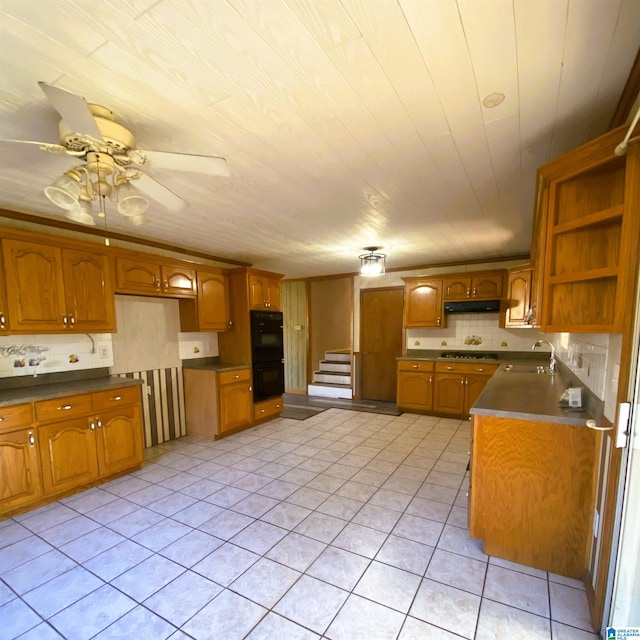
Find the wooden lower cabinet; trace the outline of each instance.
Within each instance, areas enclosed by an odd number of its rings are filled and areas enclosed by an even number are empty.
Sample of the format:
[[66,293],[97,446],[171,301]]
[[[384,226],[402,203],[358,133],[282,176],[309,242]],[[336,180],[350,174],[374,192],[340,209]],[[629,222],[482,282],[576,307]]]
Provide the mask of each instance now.
[[253,406],[253,418],[255,422],[262,421],[275,418],[283,411],[283,399],[281,395],[261,402],[255,403]]
[[434,381],[433,408],[434,413],[459,417],[468,417],[471,408],[488,382],[490,378],[497,369],[499,365],[491,364],[451,363],[436,363]]
[[402,360],[398,361],[396,402],[398,409],[403,410],[422,412],[431,412],[433,407],[433,362],[415,360],[415,361]]
[[36,429],[33,423],[33,413],[31,404],[23,404],[0,408],[0,514],[10,510],[14,510],[24,505],[38,500],[42,494],[42,488],[39,457],[39,446]]
[[594,492],[594,475],[596,468],[597,433],[585,427],[484,416],[473,416],[473,429],[471,476],[469,494],[469,520],[471,536],[484,541],[484,553],[547,571],[581,580],[588,567],[595,499]]
[[54,498],[87,487],[124,471],[138,467],[143,462],[143,441],[140,396],[140,387],[134,386],[100,392],[81,394],[0,408],[0,518],[45,502],[50,497]]
[[245,368],[219,372],[215,370],[203,368],[191,369],[183,369],[187,434],[211,439],[215,439],[239,429],[253,424],[253,401],[251,381],[251,368]]

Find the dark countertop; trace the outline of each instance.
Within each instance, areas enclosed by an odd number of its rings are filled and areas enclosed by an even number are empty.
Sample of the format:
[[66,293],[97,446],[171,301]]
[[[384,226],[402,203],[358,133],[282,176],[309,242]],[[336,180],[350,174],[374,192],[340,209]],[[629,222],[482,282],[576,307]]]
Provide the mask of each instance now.
[[397,357],[396,360],[416,360],[439,361],[470,362],[483,362],[488,363],[495,362],[500,364],[512,362],[514,363],[529,362],[548,364],[549,360],[549,353],[538,351],[494,351],[490,349],[484,350],[467,350],[470,354],[479,352],[488,352],[497,355],[497,360],[469,358],[459,358],[453,359],[440,357],[440,354],[447,351],[455,351],[464,352],[464,349],[453,349],[444,347],[437,350],[407,350],[406,354]]
[[494,374],[470,411],[470,415],[488,416],[547,422],[585,427],[587,420],[596,418],[601,411],[598,400],[583,386],[583,410],[565,409],[559,407],[560,398],[569,384],[568,378],[564,376],[562,371],[553,375],[549,374],[523,373],[506,370],[506,365],[502,367]]
[[205,358],[182,360],[182,369],[194,369],[220,372],[227,371],[232,371],[242,369],[251,368],[251,365],[247,364],[227,363],[221,363],[218,357],[209,357]]
[[18,388],[0,390],[0,407],[49,399],[53,398],[86,393],[90,393],[119,388],[142,385],[142,381],[138,379],[113,376],[48,384],[25,386]]

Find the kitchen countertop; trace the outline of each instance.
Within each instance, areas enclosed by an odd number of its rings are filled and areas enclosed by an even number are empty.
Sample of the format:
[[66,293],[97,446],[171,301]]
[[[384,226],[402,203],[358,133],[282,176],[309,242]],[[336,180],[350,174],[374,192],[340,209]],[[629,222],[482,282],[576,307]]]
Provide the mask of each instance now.
[[98,392],[107,390],[141,385],[142,381],[138,379],[113,376],[47,384],[0,390],[0,407],[32,402],[54,398],[80,394]]
[[464,354],[465,349],[452,349],[444,347],[437,350],[408,350],[406,354],[396,357],[396,360],[415,360],[438,361],[500,363],[498,364],[513,362],[513,363],[530,362],[548,364],[549,360],[548,352],[538,351],[494,351],[490,349],[486,350],[467,350],[471,354],[479,352],[496,354],[497,360],[487,359],[480,359],[471,357],[467,358],[442,358],[441,353],[450,351],[463,352]]
[[553,374],[522,373],[509,371],[504,364],[492,377],[470,410],[471,415],[500,417],[533,421],[548,422],[578,426],[585,426],[587,420],[596,418],[600,414],[599,403],[587,389],[583,387],[583,410],[564,409],[559,406],[560,398],[568,386],[569,381],[561,372]]
[[247,364],[227,363],[221,363],[217,357],[211,357],[207,358],[201,358],[181,361],[183,369],[194,369],[221,372],[250,368],[252,366]]

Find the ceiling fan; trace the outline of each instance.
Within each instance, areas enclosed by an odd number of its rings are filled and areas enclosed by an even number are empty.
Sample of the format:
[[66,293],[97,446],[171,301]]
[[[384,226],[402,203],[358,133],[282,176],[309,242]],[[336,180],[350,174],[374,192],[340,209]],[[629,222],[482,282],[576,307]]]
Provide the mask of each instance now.
[[98,201],[100,209],[98,216],[104,217],[105,197],[117,202],[117,211],[135,225],[147,221],[145,214],[148,204],[140,191],[171,211],[179,211],[188,206],[183,199],[143,172],[140,167],[156,168],[218,176],[230,176],[226,160],[220,157],[152,151],[138,149],[133,135],[130,130],[117,121],[112,111],[101,105],[87,103],[83,97],[40,81],[40,88],[61,117],[59,125],[60,143],[13,140],[0,141],[12,145],[36,145],[43,151],[58,154],[67,154],[83,162],[65,173],[44,189],[45,195],[56,205],[66,210],[66,218],[85,224],[94,224],[91,202]]

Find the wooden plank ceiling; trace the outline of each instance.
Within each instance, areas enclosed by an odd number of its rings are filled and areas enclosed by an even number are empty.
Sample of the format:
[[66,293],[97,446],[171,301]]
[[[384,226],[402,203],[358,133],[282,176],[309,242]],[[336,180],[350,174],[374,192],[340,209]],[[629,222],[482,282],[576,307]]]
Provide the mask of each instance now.
[[[41,80],[84,96],[89,101],[107,106],[135,133],[138,148],[226,157],[232,176],[223,179],[156,169],[148,174],[190,203],[188,209],[176,214],[152,200],[146,226],[130,227],[113,207],[106,212],[109,229],[246,262],[296,278],[355,271],[364,246],[379,245],[388,256],[388,267],[525,254],[529,252],[536,167],[607,130],[640,43],[640,2],[636,0],[227,0],[2,0],[0,7],[0,138],[57,142],[57,114],[36,85]],[[42,189],[70,166],[70,157],[0,145],[0,207],[62,220],[62,211],[45,199]],[[506,100],[493,109],[483,106],[484,97],[503,92]]]

